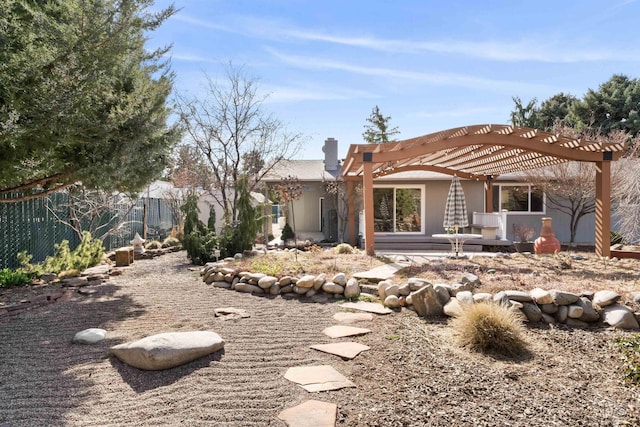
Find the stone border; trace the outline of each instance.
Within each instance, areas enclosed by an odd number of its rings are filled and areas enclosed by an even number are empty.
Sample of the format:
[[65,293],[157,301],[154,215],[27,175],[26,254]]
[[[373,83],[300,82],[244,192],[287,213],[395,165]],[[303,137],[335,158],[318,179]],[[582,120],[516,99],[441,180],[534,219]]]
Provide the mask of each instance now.
[[[351,299],[363,295],[377,296],[385,306],[396,309],[405,307],[414,311],[421,317],[460,316],[466,305],[482,302],[498,303],[518,310],[525,321],[552,324],[562,324],[572,327],[584,328],[604,323],[619,329],[640,329],[640,313],[635,313],[628,307],[619,303],[622,295],[611,291],[585,292],[578,294],[557,290],[545,290],[537,288],[529,292],[517,290],[502,291],[496,294],[473,292],[480,283],[478,277],[470,273],[464,273],[457,284],[433,284],[421,278],[411,278],[401,285],[396,285],[386,279],[375,285],[359,284],[355,278],[348,279],[344,273],[339,273],[328,280],[326,274],[297,277],[287,276],[279,278],[260,273],[241,271],[228,267],[226,261],[215,263],[208,263],[200,271],[203,281],[216,287],[259,295],[290,297],[306,297],[320,300],[321,293],[325,294],[324,301],[330,297]],[[640,292],[629,295],[640,304]]]

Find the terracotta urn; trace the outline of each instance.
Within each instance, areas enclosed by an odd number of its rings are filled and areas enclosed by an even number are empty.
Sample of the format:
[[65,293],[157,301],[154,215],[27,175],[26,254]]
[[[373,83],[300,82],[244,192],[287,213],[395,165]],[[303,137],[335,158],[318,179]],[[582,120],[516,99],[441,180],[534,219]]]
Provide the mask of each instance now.
[[552,218],[548,217],[544,217],[542,220],[542,226],[540,234],[540,237],[537,238],[534,243],[534,250],[536,254],[553,254],[560,251],[560,243],[556,237],[552,228],[551,221],[552,223]]

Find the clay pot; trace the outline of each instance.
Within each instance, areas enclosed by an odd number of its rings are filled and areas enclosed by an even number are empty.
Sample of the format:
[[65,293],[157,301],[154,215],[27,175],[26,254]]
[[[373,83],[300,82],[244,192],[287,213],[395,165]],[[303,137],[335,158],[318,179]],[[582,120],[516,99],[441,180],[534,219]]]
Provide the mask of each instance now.
[[552,223],[552,218],[548,217],[544,217],[542,220],[542,228],[540,233],[540,237],[537,238],[534,243],[534,250],[536,254],[553,254],[560,251],[560,243],[556,237],[552,228],[551,221]]

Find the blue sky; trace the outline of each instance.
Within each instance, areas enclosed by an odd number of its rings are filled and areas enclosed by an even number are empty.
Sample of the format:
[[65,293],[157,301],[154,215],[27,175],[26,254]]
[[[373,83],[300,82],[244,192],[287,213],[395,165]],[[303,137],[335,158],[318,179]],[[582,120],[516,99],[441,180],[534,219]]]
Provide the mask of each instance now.
[[339,140],[339,154],[344,157],[350,143],[361,143],[366,120],[375,104],[401,132],[399,140],[460,126],[487,123],[508,123],[514,95],[526,102],[534,97],[543,100],[561,91],[581,97],[589,88],[595,89],[614,74],[625,74],[632,78],[640,77],[640,0],[439,1],[259,0],[178,0],[156,1],[156,9],[174,3],[181,11],[150,36],[149,47],[172,44],[171,63],[176,76],[176,90],[204,96],[204,72],[215,79],[224,79],[224,70],[230,61],[236,66],[244,66],[246,73],[257,80],[260,89],[270,95],[263,107],[286,123],[290,130],[303,133],[308,138],[299,159],[323,159],[321,148],[327,136]]

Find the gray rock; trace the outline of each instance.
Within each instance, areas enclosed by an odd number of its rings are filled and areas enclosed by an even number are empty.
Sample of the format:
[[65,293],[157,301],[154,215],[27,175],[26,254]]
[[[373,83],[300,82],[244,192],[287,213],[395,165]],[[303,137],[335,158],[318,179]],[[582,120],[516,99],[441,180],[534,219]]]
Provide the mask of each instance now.
[[252,284],[257,285],[262,278],[266,277],[266,274],[260,273],[251,273],[248,279],[250,284]]
[[628,294],[631,300],[637,303],[640,303],[640,291],[635,291]]
[[571,317],[567,318],[566,325],[575,328],[585,328],[589,327],[589,324],[581,320],[574,318],[569,318]]
[[[232,284],[225,281],[214,281],[213,284],[214,287],[224,288],[225,289],[230,289]],[[250,286],[252,286],[251,284]]]
[[559,290],[551,290],[550,293],[553,299],[553,303],[559,306],[565,306],[570,305],[575,303],[579,300],[579,296],[575,294]]
[[225,267],[221,267],[218,271],[224,275],[233,274],[235,274],[235,270],[231,268]]
[[283,294],[292,293],[293,291],[293,285],[287,285],[285,286],[281,286],[280,293]]
[[507,295],[505,291],[500,291],[493,296],[493,299],[494,303],[502,305],[509,307],[511,304]]
[[621,295],[612,291],[606,290],[601,291],[596,291],[592,299],[593,303],[601,307],[605,307],[617,303],[621,296]]
[[447,316],[454,317],[458,317],[462,315],[464,311],[463,307],[457,299],[458,298],[453,298],[443,307],[443,311]]
[[546,314],[553,314],[557,313],[558,309],[558,306],[554,304],[543,304],[539,306],[542,312]]
[[98,328],[89,328],[76,333],[73,339],[73,343],[84,344],[94,344],[102,341],[105,339],[107,332],[106,330]]
[[399,287],[399,291],[400,295],[404,296],[408,296],[411,292],[411,291],[410,287],[408,283],[405,284]]
[[412,305],[419,317],[428,317],[441,316],[443,313],[443,306],[440,301],[437,294],[432,285],[426,285],[417,291],[413,292],[411,296]]
[[400,296],[399,287],[400,286],[394,285],[390,285],[392,286],[387,287],[384,292],[385,292],[386,296],[390,296],[392,295],[398,297]]
[[456,283],[452,285],[451,284],[450,295],[452,296],[456,296],[458,292],[465,291],[472,291],[474,287],[472,283],[468,282],[463,284],[461,283]]
[[347,282],[346,286],[344,290],[344,294],[345,298],[354,298],[359,296],[361,292],[360,287],[357,280],[354,278],[350,278]]
[[582,307],[579,305],[571,305],[569,306],[568,307],[568,318],[574,319],[578,319],[582,317],[584,311]]
[[479,279],[476,275],[467,272],[463,274],[461,278],[460,283],[465,284],[469,283],[472,287],[479,286],[481,283]]
[[269,294],[272,295],[279,295],[280,293],[280,286],[276,283],[274,283],[269,289]]
[[506,290],[505,292],[510,301],[511,300],[522,302],[529,302],[533,301],[532,297],[528,292],[516,290]]
[[556,319],[552,316],[548,314],[544,313],[542,313],[542,321],[546,322],[544,323],[552,324],[556,323]]
[[594,291],[586,290],[582,291],[581,290],[580,296],[582,297],[586,297],[590,300],[593,300],[595,293]]
[[430,282],[424,279],[418,278],[409,278],[408,281],[409,286],[411,291],[416,291],[425,286],[431,284]]
[[474,304],[474,300],[473,295],[471,291],[462,291],[457,293],[456,298],[461,304],[466,304],[470,305]]
[[323,284],[326,282],[326,274],[322,273],[315,277],[313,285],[313,289],[317,291],[321,289]]
[[332,282],[339,285],[344,286],[346,285],[347,281],[347,277],[345,273],[340,272],[340,273],[335,274],[333,278],[332,277]]
[[300,278],[299,278],[297,282],[296,281],[296,286],[300,288],[312,288],[314,285],[315,280],[315,276],[311,275],[306,275]]
[[591,300],[586,297],[582,297],[575,303],[583,309],[582,315],[579,319],[585,322],[594,322],[600,320],[600,315],[598,311],[594,308]]
[[333,282],[325,282],[322,286],[322,290],[327,293],[334,294],[343,294],[344,292],[344,287],[340,285]]
[[433,289],[436,291],[439,300],[443,307],[451,298],[451,287],[440,284],[435,284],[437,285],[433,285]]
[[604,307],[602,314],[602,321],[617,329],[638,329],[639,325],[632,311],[628,307],[618,304],[608,306]]
[[384,305],[391,308],[397,308],[401,307],[401,304],[399,299],[398,296],[394,295],[388,295],[385,299],[384,301]]
[[[373,285],[364,283],[359,285],[361,292],[364,293],[370,294],[374,296],[378,296],[378,285]],[[358,279],[352,278],[348,280],[356,280]]]
[[243,259],[244,257],[242,253],[238,253],[234,254],[234,256],[232,260],[235,261]]
[[309,288],[305,294],[306,297],[312,297],[317,294],[317,292],[314,288]]
[[565,323],[568,317],[568,306],[566,305],[560,305],[562,306],[558,306],[558,310],[555,314],[555,318],[557,319],[559,323]]
[[477,293],[473,295],[474,302],[478,303],[479,302],[492,302],[493,300],[493,295],[490,293]]
[[532,298],[537,304],[542,305],[547,305],[553,303],[553,298],[550,292],[546,290],[540,288],[536,288],[529,292],[529,293]]
[[258,280],[257,284],[260,288],[264,289],[268,289],[278,282],[278,278],[271,276],[263,276]]
[[303,295],[307,293],[311,288],[304,287],[300,287],[296,285],[294,285],[293,288],[293,292],[298,295]]
[[292,282],[292,278],[289,276],[283,276],[279,281],[281,287],[284,287],[290,285]]
[[258,286],[246,283],[237,283],[235,289],[236,291],[241,292],[247,293],[264,294],[264,290]]
[[524,303],[518,301],[512,300],[508,300],[508,304],[505,305],[513,309],[523,309],[524,305]]
[[210,331],[192,331],[190,332],[173,332],[154,335],[139,340],[118,345],[111,347],[110,353],[125,363],[134,367],[147,370],[163,370],[184,364],[199,358],[223,349],[225,341],[217,334]]
[[386,289],[391,286],[392,286],[392,282],[385,280],[383,280],[378,283],[377,290],[378,297],[383,301],[385,300],[387,295],[386,293]]

